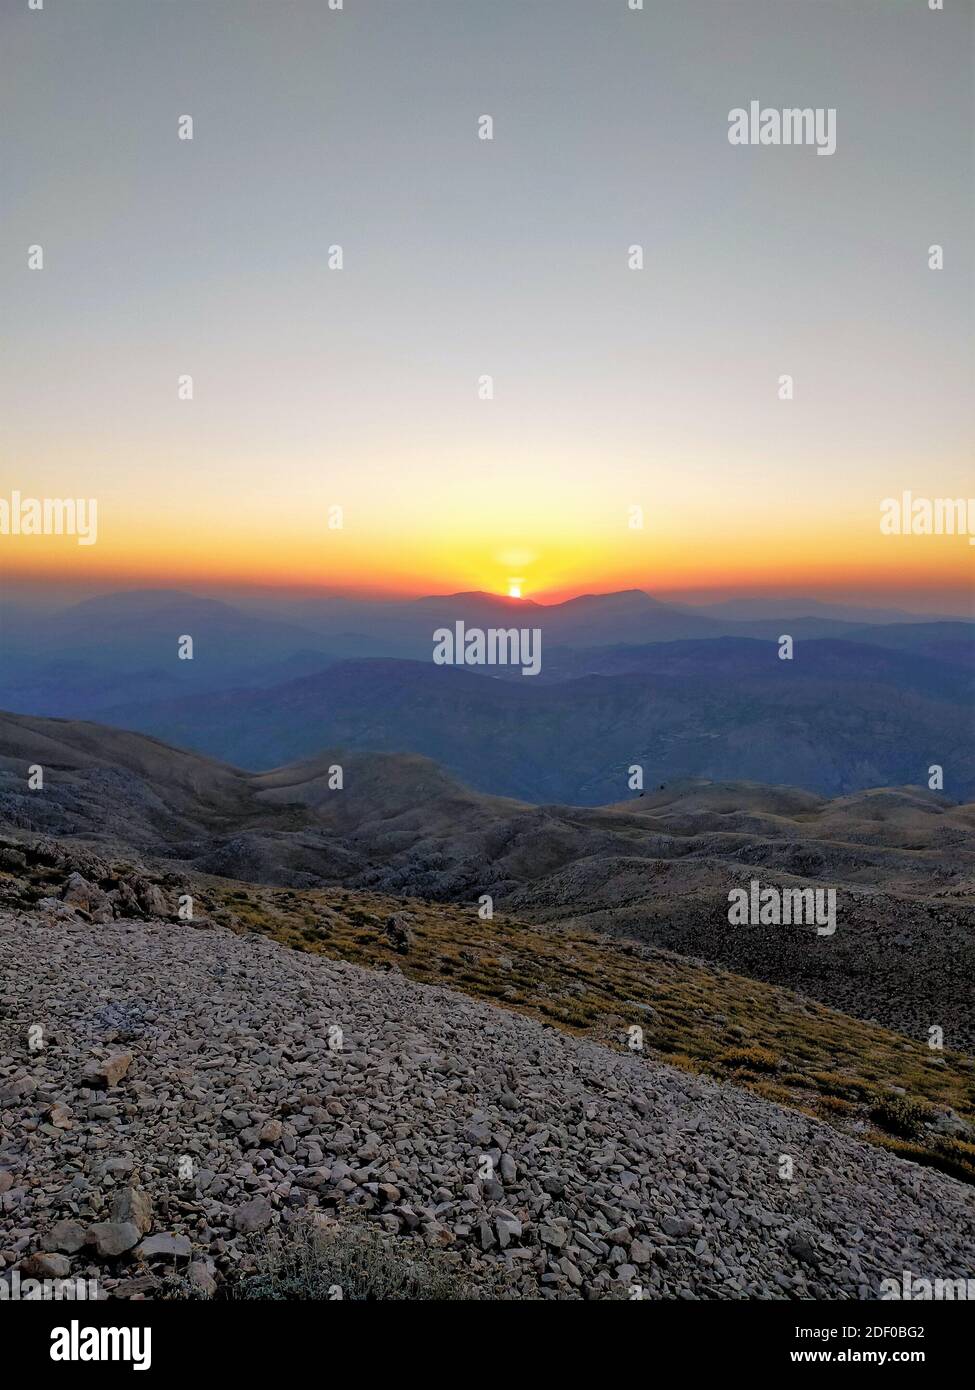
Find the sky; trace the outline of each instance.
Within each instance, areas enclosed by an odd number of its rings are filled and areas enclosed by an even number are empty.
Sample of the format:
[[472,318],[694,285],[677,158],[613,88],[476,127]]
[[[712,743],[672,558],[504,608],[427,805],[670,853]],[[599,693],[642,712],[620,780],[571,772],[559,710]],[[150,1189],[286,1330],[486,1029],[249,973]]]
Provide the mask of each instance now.
[[[402,594],[484,589],[546,600],[631,586],[683,599],[798,592],[940,612],[965,610],[975,555],[964,536],[882,536],[879,507],[885,497],[973,495],[973,3],[956,0],[934,13],[920,0],[647,0],[642,12],[619,0],[343,0],[137,0],[0,0],[0,307],[0,496],[97,498],[98,543],[80,547],[73,536],[0,536],[0,564],[9,589],[224,586]],[[836,108],[836,149],[729,144],[729,111],[755,100],[765,107]],[[928,269],[929,245],[944,246],[944,269]],[[28,246],[43,246],[43,270],[28,270]],[[481,116],[492,116],[493,140],[477,138]],[[183,115],[193,116],[193,140],[177,138]],[[193,376],[193,400],[178,398],[182,375]],[[645,267],[629,269],[628,248],[639,244]],[[782,375],[793,377],[794,399],[778,398]]]

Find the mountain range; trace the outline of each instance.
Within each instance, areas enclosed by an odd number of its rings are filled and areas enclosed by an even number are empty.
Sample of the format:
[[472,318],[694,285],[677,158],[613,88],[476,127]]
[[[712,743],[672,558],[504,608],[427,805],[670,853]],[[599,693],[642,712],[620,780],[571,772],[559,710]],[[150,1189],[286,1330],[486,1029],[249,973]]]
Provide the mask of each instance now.
[[[943,789],[960,800],[975,794],[971,707],[975,625],[958,620],[916,621],[901,613],[868,623],[823,615],[725,620],[659,603],[640,591],[583,597],[552,606],[476,593],[390,603],[336,600],[292,602],[276,617],[174,591],[136,591],[93,599],[46,616],[8,607],[3,616],[0,703],[11,710],[70,718],[95,718],[257,770],[313,755],[324,746],[424,754],[479,791],[540,802],[550,800],[592,805],[621,798],[638,766],[647,787],[689,776],[791,783],[831,796],[877,785],[927,783],[932,765],[943,768]],[[433,631],[460,621],[470,626],[539,626],[544,634],[539,676],[523,677],[517,667],[437,667],[431,661]],[[778,640],[786,632],[795,641],[792,660],[780,660]],[[193,637],[193,660],[179,660],[178,642]]]

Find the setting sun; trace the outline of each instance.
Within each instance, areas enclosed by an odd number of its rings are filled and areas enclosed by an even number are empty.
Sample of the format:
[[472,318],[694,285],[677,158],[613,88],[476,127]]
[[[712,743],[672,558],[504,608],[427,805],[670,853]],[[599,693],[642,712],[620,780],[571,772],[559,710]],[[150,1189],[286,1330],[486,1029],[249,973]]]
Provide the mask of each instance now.
[[521,581],[514,580],[509,581],[508,596],[512,598],[518,599],[522,598]]

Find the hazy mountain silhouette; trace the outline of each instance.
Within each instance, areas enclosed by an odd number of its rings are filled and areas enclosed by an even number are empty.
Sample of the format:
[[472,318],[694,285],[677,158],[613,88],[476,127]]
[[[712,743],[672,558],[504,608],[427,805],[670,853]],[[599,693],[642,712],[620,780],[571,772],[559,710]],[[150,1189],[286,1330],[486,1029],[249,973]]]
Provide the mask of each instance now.
[[[685,776],[787,782],[832,795],[872,785],[924,781],[931,763],[944,766],[948,791],[965,798],[975,787],[971,732],[975,625],[962,622],[843,623],[823,616],[724,623],[663,604],[639,590],[586,596],[550,606],[474,592],[392,603],[342,600],[282,600],[277,618],[183,592],[149,590],[106,594],[42,616],[14,606],[4,617],[0,703],[14,710],[70,718],[89,717],[145,732],[246,767],[265,768],[314,755],[323,745],[426,754],[481,791],[531,800],[599,804],[625,793],[629,766],[641,764],[649,784]],[[541,673],[526,679],[516,667],[437,668],[431,661],[433,631],[459,621],[468,626],[540,626],[543,634]],[[775,643],[784,630],[796,640],[795,660],[779,661]],[[192,636],[193,660],[178,660],[178,641]],[[366,656],[343,660],[348,647]]]
[[885,649],[829,640],[802,643],[793,662],[779,661],[774,644],[720,638],[617,653],[608,673],[583,674],[613,653],[557,656],[554,672],[573,678],[547,682],[519,676],[496,680],[470,670],[418,662],[377,660],[338,663],[321,672],[273,686],[109,707],[108,720],[250,768],[265,768],[309,756],[324,744],[429,755],[479,791],[527,799],[599,804],[625,795],[631,765],[642,765],[648,786],[686,776],[785,782],[832,795],[868,786],[926,781],[931,763],[944,766],[948,791],[965,798],[975,787],[975,752],[970,735],[971,674],[964,667]]

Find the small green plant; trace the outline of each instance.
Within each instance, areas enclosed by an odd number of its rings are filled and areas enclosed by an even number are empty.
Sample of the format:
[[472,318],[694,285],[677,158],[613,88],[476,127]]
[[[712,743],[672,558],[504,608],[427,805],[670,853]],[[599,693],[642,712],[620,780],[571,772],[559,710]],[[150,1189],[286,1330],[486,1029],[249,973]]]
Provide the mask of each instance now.
[[428,1251],[419,1241],[403,1241],[355,1216],[324,1226],[309,1219],[300,1220],[268,1237],[257,1254],[258,1271],[230,1284],[226,1295],[233,1299],[285,1301],[455,1301],[477,1297],[460,1267],[442,1253]]
[[915,1138],[921,1133],[930,1113],[924,1105],[906,1096],[893,1095],[885,1097],[872,1107],[870,1114],[874,1122],[889,1133],[905,1138]]

